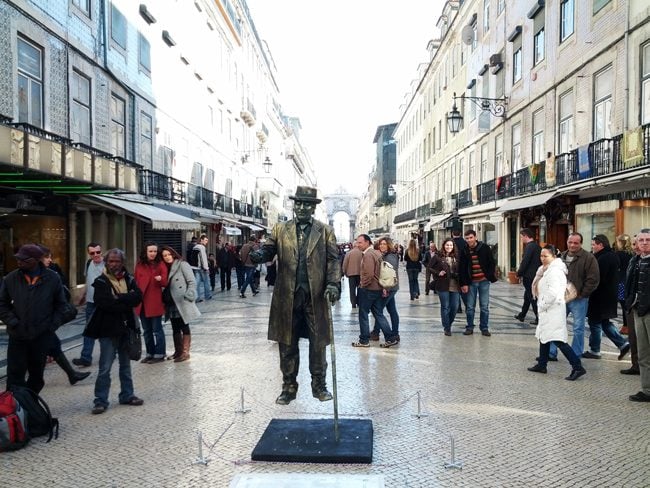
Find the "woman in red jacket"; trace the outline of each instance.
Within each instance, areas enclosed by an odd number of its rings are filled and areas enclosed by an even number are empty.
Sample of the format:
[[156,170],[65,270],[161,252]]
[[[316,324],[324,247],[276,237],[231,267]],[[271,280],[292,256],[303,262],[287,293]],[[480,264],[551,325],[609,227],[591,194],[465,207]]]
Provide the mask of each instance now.
[[143,295],[142,303],[136,307],[135,312],[140,318],[142,325],[146,351],[146,355],[140,362],[149,364],[163,362],[166,354],[165,337],[162,326],[162,317],[165,312],[162,296],[162,289],[168,285],[168,270],[161,258],[157,244],[147,241],[136,264],[134,275],[136,283]]

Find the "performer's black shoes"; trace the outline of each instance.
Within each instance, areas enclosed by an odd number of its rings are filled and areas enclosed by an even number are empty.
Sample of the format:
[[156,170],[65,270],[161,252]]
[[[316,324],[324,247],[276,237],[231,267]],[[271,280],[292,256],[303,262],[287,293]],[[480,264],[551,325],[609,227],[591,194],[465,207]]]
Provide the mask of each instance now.
[[312,390],[313,396],[315,398],[322,402],[332,400],[333,396],[332,395],[326,388],[326,387],[321,388],[323,389],[317,390]]
[[276,400],[276,404],[283,405],[288,405],[291,401],[296,399],[296,396],[297,392],[295,391],[285,391],[283,390]]

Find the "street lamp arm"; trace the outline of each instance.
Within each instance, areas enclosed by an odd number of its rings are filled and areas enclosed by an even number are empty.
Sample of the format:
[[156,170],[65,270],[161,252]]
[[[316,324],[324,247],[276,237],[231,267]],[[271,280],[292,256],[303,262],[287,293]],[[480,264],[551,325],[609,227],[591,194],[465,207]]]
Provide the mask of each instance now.
[[459,97],[454,95],[454,101],[457,99],[468,100],[474,103],[478,107],[483,110],[487,110],[495,116],[500,117],[504,117],[507,106],[507,97],[499,98],[491,98],[481,97],[465,96],[464,94]]

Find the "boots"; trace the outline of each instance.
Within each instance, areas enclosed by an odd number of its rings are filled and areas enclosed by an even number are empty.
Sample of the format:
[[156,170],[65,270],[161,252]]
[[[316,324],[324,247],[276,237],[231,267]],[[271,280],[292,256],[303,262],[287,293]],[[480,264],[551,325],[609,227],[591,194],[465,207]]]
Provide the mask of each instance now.
[[174,359],[174,362],[182,362],[190,359],[190,354],[189,354],[191,342],[191,334],[182,334],[182,351],[180,355]]
[[62,353],[55,358],[56,363],[65,371],[68,376],[69,381],[71,385],[73,385],[89,376],[91,372],[82,372],[75,370],[69,362],[65,355]]
[[183,351],[183,334],[180,332],[174,332],[173,334],[174,350],[174,354],[167,357],[167,360],[174,360],[182,355]]

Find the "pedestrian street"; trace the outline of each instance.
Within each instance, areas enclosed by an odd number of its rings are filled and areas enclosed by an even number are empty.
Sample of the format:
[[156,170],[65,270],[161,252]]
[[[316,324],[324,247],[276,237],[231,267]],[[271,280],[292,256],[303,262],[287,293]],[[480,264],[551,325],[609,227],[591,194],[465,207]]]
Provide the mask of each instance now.
[[[336,486],[371,486],[404,487],[550,487],[603,486],[647,487],[649,478],[650,413],[646,404],[629,402],[627,396],[639,390],[639,376],[622,376],[618,370],[629,367],[629,359],[618,361],[615,347],[603,339],[603,360],[583,360],[587,375],[572,383],[563,379],[571,370],[564,358],[549,364],[548,375],[529,373],[526,368],[534,364],[538,349],[533,327],[515,321],[524,294],[521,286],[499,282],[491,287],[490,328],[493,337],[463,336],[464,314],[457,317],[451,338],[443,336],[437,297],[432,293],[410,302],[404,270],[400,270],[401,291],[397,292],[401,345],[383,350],[376,341],[367,350],[350,347],[359,334],[356,312],[351,307],[344,279],[342,300],[333,307],[339,417],[372,419],[374,430],[373,464],[315,464],[252,462],[251,453],[272,418],[301,419],[332,418],[332,402],[319,403],[311,394],[306,341],[302,341],[298,396],[288,407],[274,404],[281,387],[277,345],[265,339],[272,290],[263,282],[258,296],[240,299],[235,288],[199,305],[203,318],[192,326],[192,358],[185,363],[133,364],[134,392],[145,401],[142,407],[118,405],[117,367],[112,374],[111,404],[104,415],[91,415],[98,349],[94,353],[91,377],[71,387],[65,375],[54,363],[47,366],[42,394],[61,424],[59,438],[48,444],[37,437],[24,450],[0,454],[0,472],[7,486],[92,487],[142,487],[317,486],[313,476],[338,478]],[[77,321],[59,330],[68,358],[78,357],[83,326]],[[0,328],[0,374],[4,374],[6,336]],[[451,440],[455,459],[462,469],[444,467],[451,461]],[[171,351],[171,327],[166,323],[167,351]],[[328,349],[328,387],[332,388]],[[286,485],[277,484],[280,478],[292,481]]]

